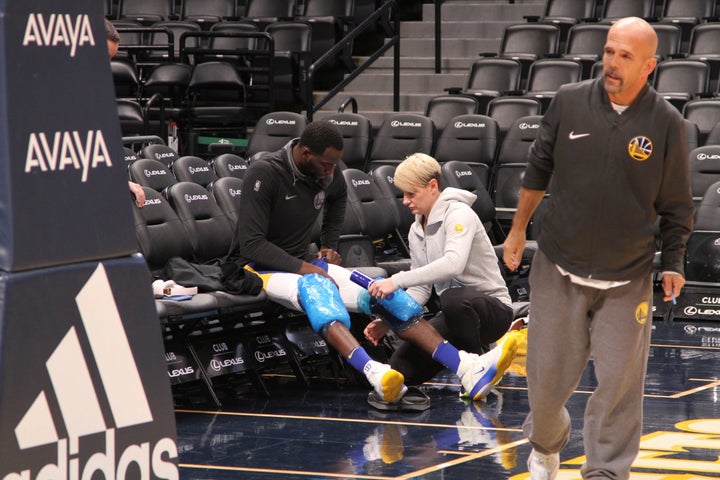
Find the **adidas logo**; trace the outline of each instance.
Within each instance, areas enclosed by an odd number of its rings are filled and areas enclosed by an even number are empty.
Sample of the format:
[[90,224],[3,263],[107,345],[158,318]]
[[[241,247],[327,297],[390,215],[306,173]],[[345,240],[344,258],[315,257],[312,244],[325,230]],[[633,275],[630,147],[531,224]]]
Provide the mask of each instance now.
[[[71,326],[47,359],[45,365],[52,387],[39,392],[14,429],[18,448],[23,451],[54,444],[58,453],[54,463],[48,462],[34,472],[28,469],[5,474],[2,480],[77,480],[94,478],[99,473],[106,479],[123,480],[132,478],[177,480],[179,476],[177,465],[173,461],[177,456],[177,446],[173,438],[160,438],[153,446],[146,438],[137,441],[140,431],[136,433],[122,452],[116,452],[116,431],[147,424],[153,421],[153,415],[104,267],[100,263],[75,298],[82,322],[81,327]],[[23,456],[44,455],[49,451],[46,447],[35,451],[23,452]],[[83,436],[103,434],[105,440],[80,441]],[[104,442],[104,450],[88,454],[88,449]],[[90,352],[84,351],[80,340],[84,334],[90,346]],[[90,369],[99,371],[99,385],[94,384]],[[109,415],[102,412],[101,397],[104,393],[103,404],[109,407]],[[123,442],[128,443],[128,432],[122,432]],[[112,417],[112,426],[107,423],[106,415]],[[67,438],[62,438],[58,431],[67,433]],[[54,418],[53,412],[59,412],[61,418]],[[147,426],[140,430],[147,436]]]

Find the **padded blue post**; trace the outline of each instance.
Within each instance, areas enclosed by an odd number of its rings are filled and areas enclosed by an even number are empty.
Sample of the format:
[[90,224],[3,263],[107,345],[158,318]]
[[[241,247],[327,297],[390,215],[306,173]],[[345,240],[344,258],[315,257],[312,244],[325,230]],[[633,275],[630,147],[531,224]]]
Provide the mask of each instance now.
[[95,259],[116,258],[137,251],[124,156],[104,26],[102,2],[90,0],[5,0],[0,3],[0,171],[0,271],[18,271]]

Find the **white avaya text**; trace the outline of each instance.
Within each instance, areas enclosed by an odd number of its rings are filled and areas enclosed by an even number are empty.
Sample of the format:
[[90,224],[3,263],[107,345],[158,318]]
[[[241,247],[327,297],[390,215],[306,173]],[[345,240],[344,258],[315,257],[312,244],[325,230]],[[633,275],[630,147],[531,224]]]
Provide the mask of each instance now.
[[[42,172],[49,171],[64,170],[67,166],[78,170],[82,169],[82,182],[87,182],[89,168],[95,168],[103,162],[108,168],[113,165],[101,130],[89,130],[83,138],[79,131],[59,131],[52,134],[47,134],[43,132],[30,134],[28,144],[25,167],[25,173],[29,172],[35,168],[39,168]],[[48,141],[51,136],[52,141]]]
[[88,15],[77,15],[74,20],[70,14],[50,14],[47,21],[42,13],[32,13],[28,16],[23,41],[23,46],[34,44],[38,46],[47,46],[54,47],[62,44],[70,48],[70,57],[75,57],[77,47],[87,44],[91,46],[95,45],[93,34]]

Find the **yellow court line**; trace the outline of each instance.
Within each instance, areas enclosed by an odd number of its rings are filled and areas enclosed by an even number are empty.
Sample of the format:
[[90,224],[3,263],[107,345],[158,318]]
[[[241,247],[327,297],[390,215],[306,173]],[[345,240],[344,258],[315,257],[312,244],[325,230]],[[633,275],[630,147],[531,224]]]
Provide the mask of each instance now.
[[243,472],[269,473],[333,478],[349,478],[371,480],[404,480],[413,478],[471,461],[482,458],[528,443],[527,437],[523,439],[480,452],[476,453],[466,453],[462,452],[441,450],[437,451],[438,454],[447,454],[458,455],[458,458],[416,471],[407,473],[399,477],[375,476],[356,474],[338,473],[316,472],[292,470],[270,469],[243,467],[220,466],[193,464],[178,464],[182,468],[204,469],[211,470]]
[[523,429],[515,428],[507,428],[501,427],[491,428],[475,426],[459,426],[455,424],[447,424],[408,422],[384,420],[337,418],[308,416],[275,414],[264,414],[241,412],[225,412],[198,410],[175,410],[176,413],[190,413],[220,415],[248,417],[267,418],[304,420],[355,423],[382,424],[408,426],[433,427],[442,428],[457,428],[496,431],[519,432]]
[[444,462],[440,464],[420,470],[406,474],[397,478],[397,480],[402,480],[414,478],[418,476],[437,471],[481,458],[483,458],[496,453],[528,443],[528,439],[526,438],[520,440],[502,445],[491,449],[476,453],[469,453],[465,454],[461,452],[453,451],[438,451],[438,453],[446,453],[458,455],[462,455],[460,457],[450,461]]
[[670,395],[645,395],[646,397],[653,398],[668,398],[675,399],[680,398],[694,394],[708,389],[713,388],[720,386],[720,381],[711,381],[711,383],[687,390]]

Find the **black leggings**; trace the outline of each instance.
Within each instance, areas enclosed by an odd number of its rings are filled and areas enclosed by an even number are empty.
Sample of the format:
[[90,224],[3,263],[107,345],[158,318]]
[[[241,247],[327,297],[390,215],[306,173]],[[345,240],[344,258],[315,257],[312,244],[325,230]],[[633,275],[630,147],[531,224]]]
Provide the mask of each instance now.
[[[480,354],[486,351],[489,344],[499,339],[508,329],[513,319],[513,309],[495,298],[466,287],[458,287],[445,290],[440,296],[441,311],[429,321],[438,332],[458,349]],[[445,367],[434,360],[419,347],[404,341],[400,341],[390,360],[391,366],[405,375],[405,383],[409,385],[418,385],[430,379]]]

